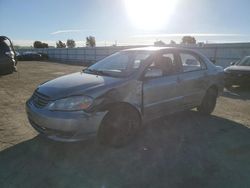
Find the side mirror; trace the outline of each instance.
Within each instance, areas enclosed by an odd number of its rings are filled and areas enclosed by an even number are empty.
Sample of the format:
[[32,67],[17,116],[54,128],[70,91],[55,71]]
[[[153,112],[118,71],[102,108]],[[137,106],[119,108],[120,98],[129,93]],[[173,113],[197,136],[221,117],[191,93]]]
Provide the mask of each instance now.
[[234,61],[229,64],[231,65],[235,65],[236,63],[236,61]]
[[161,69],[151,69],[147,70],[147,71],[144,76],[146,78],[154,78],[163,76],[163,73]]

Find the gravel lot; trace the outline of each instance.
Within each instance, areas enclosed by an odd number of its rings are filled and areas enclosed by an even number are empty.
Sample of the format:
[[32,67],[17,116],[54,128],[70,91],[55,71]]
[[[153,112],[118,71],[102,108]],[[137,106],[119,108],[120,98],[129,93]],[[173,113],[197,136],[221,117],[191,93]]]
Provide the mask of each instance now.
[[25,113],[25,103],[39,83],[69,73],[79,71],[82,67],[54,63],[34,62],[19,62],[18,73],[0,77],[0,187],[42,187],[96,187],[100,188],[121,187],[203,187],[221,188],[223,187],[250,188],[250,91],[234,88],[231,92],[227,91],[219,98],[215,112],[210,116],[203,116],[194,111],[183,112],[148,123],[143,131],[139,134],[137,139],[124,148],[116,149],[100,146],[94,138],[87,141],[75,143],[59,143],[40,138],[28,123]]

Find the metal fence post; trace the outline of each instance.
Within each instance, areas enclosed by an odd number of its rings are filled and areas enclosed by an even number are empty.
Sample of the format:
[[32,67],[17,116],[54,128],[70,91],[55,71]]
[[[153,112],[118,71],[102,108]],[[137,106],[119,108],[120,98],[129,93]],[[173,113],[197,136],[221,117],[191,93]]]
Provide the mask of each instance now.
[[96,55],[96,47],[94,47],[94,50],[95,54],[94,52],[95,58],[95,62],[93,63],[95,63],[97,58]]
[[215,47],[214,58],[214,59],[217,65],[217,47]]
[[67,49],[67,54],[66,59],[68,62],[69,58],[69,55],[68,48],[65,49]]

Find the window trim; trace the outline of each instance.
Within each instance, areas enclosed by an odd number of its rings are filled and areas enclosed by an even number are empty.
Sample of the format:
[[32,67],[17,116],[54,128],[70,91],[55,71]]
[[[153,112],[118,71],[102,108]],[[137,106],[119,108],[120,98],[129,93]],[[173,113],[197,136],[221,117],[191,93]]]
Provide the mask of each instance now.
[[[190,51],[183,50],[179,50],[178,53],[179,59],[178,57],[180,65],[182,70],[180,71],[183,73],[196,72],[200,71],[204,71],[208,69],[208,68],[202,57],[198,54],[194,52]],[[184,72],[183,70],[183,66],[182,61],[180,53],[181,55],[181,53],[191,55],[195,57],[198,62],[200,62],[201,68],[201,69],[197,70],[195,70]],[[204,64],[204,68],[201,67],[203,67],[202,64],[203,66]]]

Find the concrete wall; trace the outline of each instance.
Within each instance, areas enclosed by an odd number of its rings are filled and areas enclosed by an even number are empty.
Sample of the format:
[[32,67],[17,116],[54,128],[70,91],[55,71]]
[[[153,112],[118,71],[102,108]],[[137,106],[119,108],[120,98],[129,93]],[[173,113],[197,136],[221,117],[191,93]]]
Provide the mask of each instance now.
[[[56,48],[40,49],[23,49],[17,50],[21,53],[27,51],[35,51],[40,52],[47,53],[51,60],[59,61],[69,63],[93,63],[109,55],[121,50],[130,48],[139,47],[143,46],[119,46],[117,47],[97,47],[91,48],[87,47],[75,48],[68,48],[60,49]],[[250,43],[233,43],[231,44],[208,44],[186,45],[175,45],[178,47],[182,47],[196,50],[200,52],[209,58],[212,58],[216,60],[216,64],[225,67],[229,66],[231,61],[237,60],[247,55],[250,55]]]

